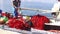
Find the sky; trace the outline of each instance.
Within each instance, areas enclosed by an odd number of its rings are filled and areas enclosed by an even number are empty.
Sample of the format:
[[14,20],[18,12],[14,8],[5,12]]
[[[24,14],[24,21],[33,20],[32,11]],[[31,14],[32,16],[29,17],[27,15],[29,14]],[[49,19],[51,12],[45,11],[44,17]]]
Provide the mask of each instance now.
[[[54,3],[58,1],[56,0],[20,0],[23,2],[39,2],[50,3]],[[11,1],[12,1],[13,0],[11,0]]]
[[[39,2],[50,3],[54,3],[58,1],[56,0],[20,0],[23,2]],[[0,4],[1,4],[3,0],[0,0]],[[13,0],[11,0],[11,1],[12,1]]]
[[24,2],[26,1],[27,2],[40,2],[49,3],[53,3],[58,1],[56,0],[20,0]]

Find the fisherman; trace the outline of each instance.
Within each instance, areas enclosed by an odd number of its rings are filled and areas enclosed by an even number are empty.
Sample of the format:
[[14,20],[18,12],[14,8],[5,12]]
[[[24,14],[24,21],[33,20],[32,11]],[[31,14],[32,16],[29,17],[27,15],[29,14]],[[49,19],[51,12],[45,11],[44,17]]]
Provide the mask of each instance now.
[[21,4],[21,0],[14,0],[13,2],[13,6],[15,10],[14,12],[16,17],[17,17],[19,13],[18,12]]
[[60,0],[58,0],[58,2],[54,4],[53,8],[52,9],[52,10],[53,14],[52,12],[53,17],[59,20],[60,20]]

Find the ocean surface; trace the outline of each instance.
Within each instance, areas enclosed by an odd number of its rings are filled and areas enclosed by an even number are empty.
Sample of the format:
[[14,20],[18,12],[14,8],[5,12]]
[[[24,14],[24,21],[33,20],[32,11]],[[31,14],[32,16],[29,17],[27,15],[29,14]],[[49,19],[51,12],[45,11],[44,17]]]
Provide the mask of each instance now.
[[[21,2],[21,6],[19,7],[25,7],[30,8],[34,8],[46,10],[51,10],[54,4],[55,3],[47,3],[35,2]],[[2,4],[2,6],[0,6],[1,8],[0,9],[1,9],[6,12],[9,12],[14,14],[14,9],[12,5],[11,6],[11,2],[7,1],[9,2],[4,1]],[[49,17],[51,17],[51,13],[44,13],[44,14],[37,11],[33,11],[25,10],[21,10],[22,14],[25,15],[29,15],[30,16],[38,14],[43,15]]]

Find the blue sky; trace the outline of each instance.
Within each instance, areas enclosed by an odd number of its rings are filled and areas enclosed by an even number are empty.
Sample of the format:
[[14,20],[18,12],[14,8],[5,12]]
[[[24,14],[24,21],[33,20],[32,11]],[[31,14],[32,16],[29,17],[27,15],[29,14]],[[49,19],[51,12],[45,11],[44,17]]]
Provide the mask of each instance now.
[[54,3],[58,1],[56,0],[20,0],[24,2],[26,1],[27,2],[39,2],[50,3]]
[[[23,2],[39,2],[50,3],[54,3],[58,1],[56,0],[20,0]],[[4,0],[0,0],[0,4],[2,4],[2,1]]]

